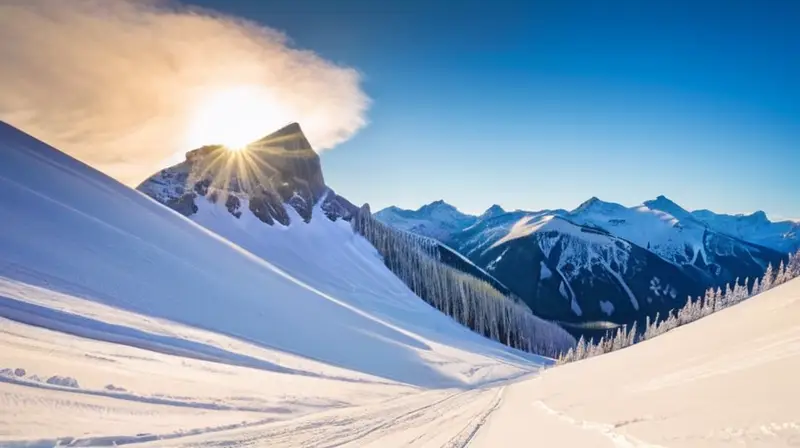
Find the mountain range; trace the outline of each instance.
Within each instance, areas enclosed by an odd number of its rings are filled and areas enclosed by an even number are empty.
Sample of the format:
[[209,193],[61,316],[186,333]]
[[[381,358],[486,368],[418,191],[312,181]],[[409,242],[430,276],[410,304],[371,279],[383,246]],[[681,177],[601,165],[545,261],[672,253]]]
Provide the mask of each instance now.
[[[495,204],[479,216],[466,214],[441,200],[411,211],[389,206],[373,216],[389,226],[434,240],[442,262],[485,281],[504,294],[517,296],[541,317],[566,324],[581,325],[598,322],[625,323],[670,310],[709,287],[760,276],[769,263],[778,264],[785,253],[798,247],[797,224],[771,222],[762,213],[749,216],[718,215],[708,211],[689,212],[662,195],[633,208],[592,198],[573,210],[507,211]],[[351,221],[361,210],[325,184],[320,160],[297,123],[293,123],[249,145],[246,151],[234,152],[218,145],[206,146],[186,153],[185,161],[157,172],[136,189],[197,222],[204,218],[194,216],[209,204],[221,205],[233,223],[249,213],[268,226],[289,227],[294,221],[311,222],[315,207],[330,221]]]
[[[429,238],[437,245],[440,261],[485,281],[504,294],[516,296],[541,317],[568,325],[630,322],[669,311],[708,288],[761,275],[768,264],[778,264],[786,252],[797,247],[796,225],[769,222],[763,214],[752,217],[717,215],[707,211],[689,212],[664,196],[632,208],[592,198],[573,210],[507,211],[495,204],[479,216],[465,214],[441,200],[410,211],[391,206],[374,214],[375,218],[395,228]],[[195,215],[208,204],[222,205],[232,223],[249,213],[268,226],[287,227],[295,221],[311,222],[315,207],[330,221],[351,221],[360,209],[326,185],[319,158],[296,122],[249,145],[246,151],[234,152],[220,146],[207,146],[188,152],[185,161],[154,174],[140,185],[138,190],[195,221],[204,219]],[[361,212],[370,213],[366,205]]]
[[584,324],[600,322],[627,323],[668,311],[685,302],[687,297],[700,295],[705,289],[760,276],[768,264],[777,265],[790,252],[800,248],[800,224],[791,222],[770,222],[762,211],[749,215],[721,215],[705,210],[689,212],[663,195],[637,206],[629,207],[592,197],[574,210],[508,211],[495,204],[478,216],[465,214],[443,201],[437,201],[412,211],[391,206],[376,213],[377,219],[396,228],[437,239],[450,246],[497,279],[528,304],[537,315],[567,324]]

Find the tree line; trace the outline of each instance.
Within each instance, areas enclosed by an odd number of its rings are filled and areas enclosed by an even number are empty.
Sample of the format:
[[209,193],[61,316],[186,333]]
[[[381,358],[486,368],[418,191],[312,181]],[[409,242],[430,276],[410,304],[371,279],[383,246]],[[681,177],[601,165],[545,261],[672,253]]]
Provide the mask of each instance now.
[[429,238],[396,229],[378,221],[366,210],[361,210],[351,221],[354,230],[366,238],[382,256],[386,266],[418,296],[435,308],[475,332],[513,348],[549,357],[554,357],[575,345],[575,339],[558,325],[535,316],[525,304],[513,297],[509,298],[485,281],[457,269],[442,262],[438,242]]
[[653,320],[648,317],[643,331],[639,332],[635,322],[630,330],[625,326],[619,327],[614,334],[596,341],[592,339],[587,342],[582,336],[578,341],[576,346],[559,355],[557,363],[562,364],[580,360],[618,350],[665,333],[675,328],[695,321],[716,312],[739,303],[751,297],[767,291],[800,276],[800,251],[789,256],[788,263],[782,261],[776,271],[770,263],[761,278],[754,279],[752,283],[746,278],[741,284],[738,278],[733,285],[728,284],[723,288],[709,288],[703,297],[689,298],[682,308],[670,311],[664,320],[657,314]]

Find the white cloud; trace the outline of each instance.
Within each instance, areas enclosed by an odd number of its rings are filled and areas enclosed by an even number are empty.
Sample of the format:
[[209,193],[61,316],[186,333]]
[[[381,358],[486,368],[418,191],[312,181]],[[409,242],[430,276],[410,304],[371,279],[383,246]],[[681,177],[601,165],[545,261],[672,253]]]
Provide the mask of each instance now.
[[257,89],[271,102],[263,119],[263,129],[256,130],[265,135],[290,121],[299,121],[316,149],[328,149],[344,141],[365,125],[369,99],[360,88],[360,76],[355,70],[334,64],[311,52],[292,48],[286,36],[276,31],[241,19],[154,0],[1,0],[0,11],[0,118],[129,184],[135,184],[177,155],[190,149],[192,123],[203,104],[217,91],[244,86]]

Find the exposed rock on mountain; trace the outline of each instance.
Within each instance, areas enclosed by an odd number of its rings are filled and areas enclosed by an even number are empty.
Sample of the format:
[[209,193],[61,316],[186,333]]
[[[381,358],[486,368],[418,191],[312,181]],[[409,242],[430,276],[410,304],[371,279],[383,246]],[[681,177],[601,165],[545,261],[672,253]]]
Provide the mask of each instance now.
[[310,220],[312,207],[322,200],[321,207],[329,219],[350,219],[357,210],[355,206],[325,185],[319,158],[297,123],[293,123],[249,145],[243,151],[232,151],[220,145],[205,146],[187,153],[185,161],[161,171],[143,182],[137,189],[172,208],[185,216],[189,216],[197,212],[196,199],[200,196],[215,202],[223,202],[233,216],[239,218],[241,207],[246,207],[264,223],[288,225],[291,219],[284,206],[291,206],[306,222]]

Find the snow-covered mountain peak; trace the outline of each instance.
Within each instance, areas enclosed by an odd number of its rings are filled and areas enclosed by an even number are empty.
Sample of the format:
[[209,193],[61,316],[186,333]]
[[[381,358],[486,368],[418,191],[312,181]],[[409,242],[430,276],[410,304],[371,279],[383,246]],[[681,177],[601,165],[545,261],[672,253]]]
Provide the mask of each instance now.
[[746,220],[753,222],[764,223],[769,223],[770,221],[764,211],[759,210],[749,215],[743,215],[742,217]]
[[495,204],[490,207],[482,214],[479,217],[480,220],[483,220],[492,218],[507,213],[500,205]]
[[604,201],[596,197],[592,197],[578,206],[568,214],[572,215],[593,214],[599,214],[610,215],[616,213],[621,209],[625,208],[618,204]]
[[418,213],[422,213],[430,215],[437,214],[449,214],[457,216],[467,216],[462,213],[454,206],[440,199],[425,205],[421,206],[417,211]]
[[602,202],[598,197],[594,196],[587,200],[582,203],[571,212],[574,213],[579,213],[586,210],[590,209],[594,207],[598,204]]
[[711,229],[741,239],[786,253],[800,249],[800,223],[789,221],[782,221],[772,222],[763,211],[757,211],[748,215],[740,214],[734,215],[718,214],[708,210],[698,210],[691,213],[694,218]]
[[185,161],[163,170],[144,181],[137,189],[188,217],[198,211],[196,201],[200,195],[213,202],[223,202],[234,217],[239,218],[241,205],[245,203],[249,204],[251,211],[264,222],[271,225],[276,221],[286,226],[291,218],[283,205],[290,205],[306,222],[310,220],[312,207],[320,201],[324,200],[323,208],[330,219],[351,217],[358,209],[328,188],[325,183],[319,157],[310,145],[299,124],[292,123],[250,144],[244,150],[236,152],[219,145],[205,146],[187,153]]
[[688,220],[693,220],[690,213],[678,204],[663,195],[659,195],[656,199],[643,202],[643,205],[650,209],[665,212],[681,221]]
[[438,200],[425,205],[416,210],[407,210],[392,206],[379,211],[374,215],[378,220],[399,229],[412,232],[446,242],[453,233],[466,228],[478,221],[477,217],[463,213],[453,206],[442,200]]

